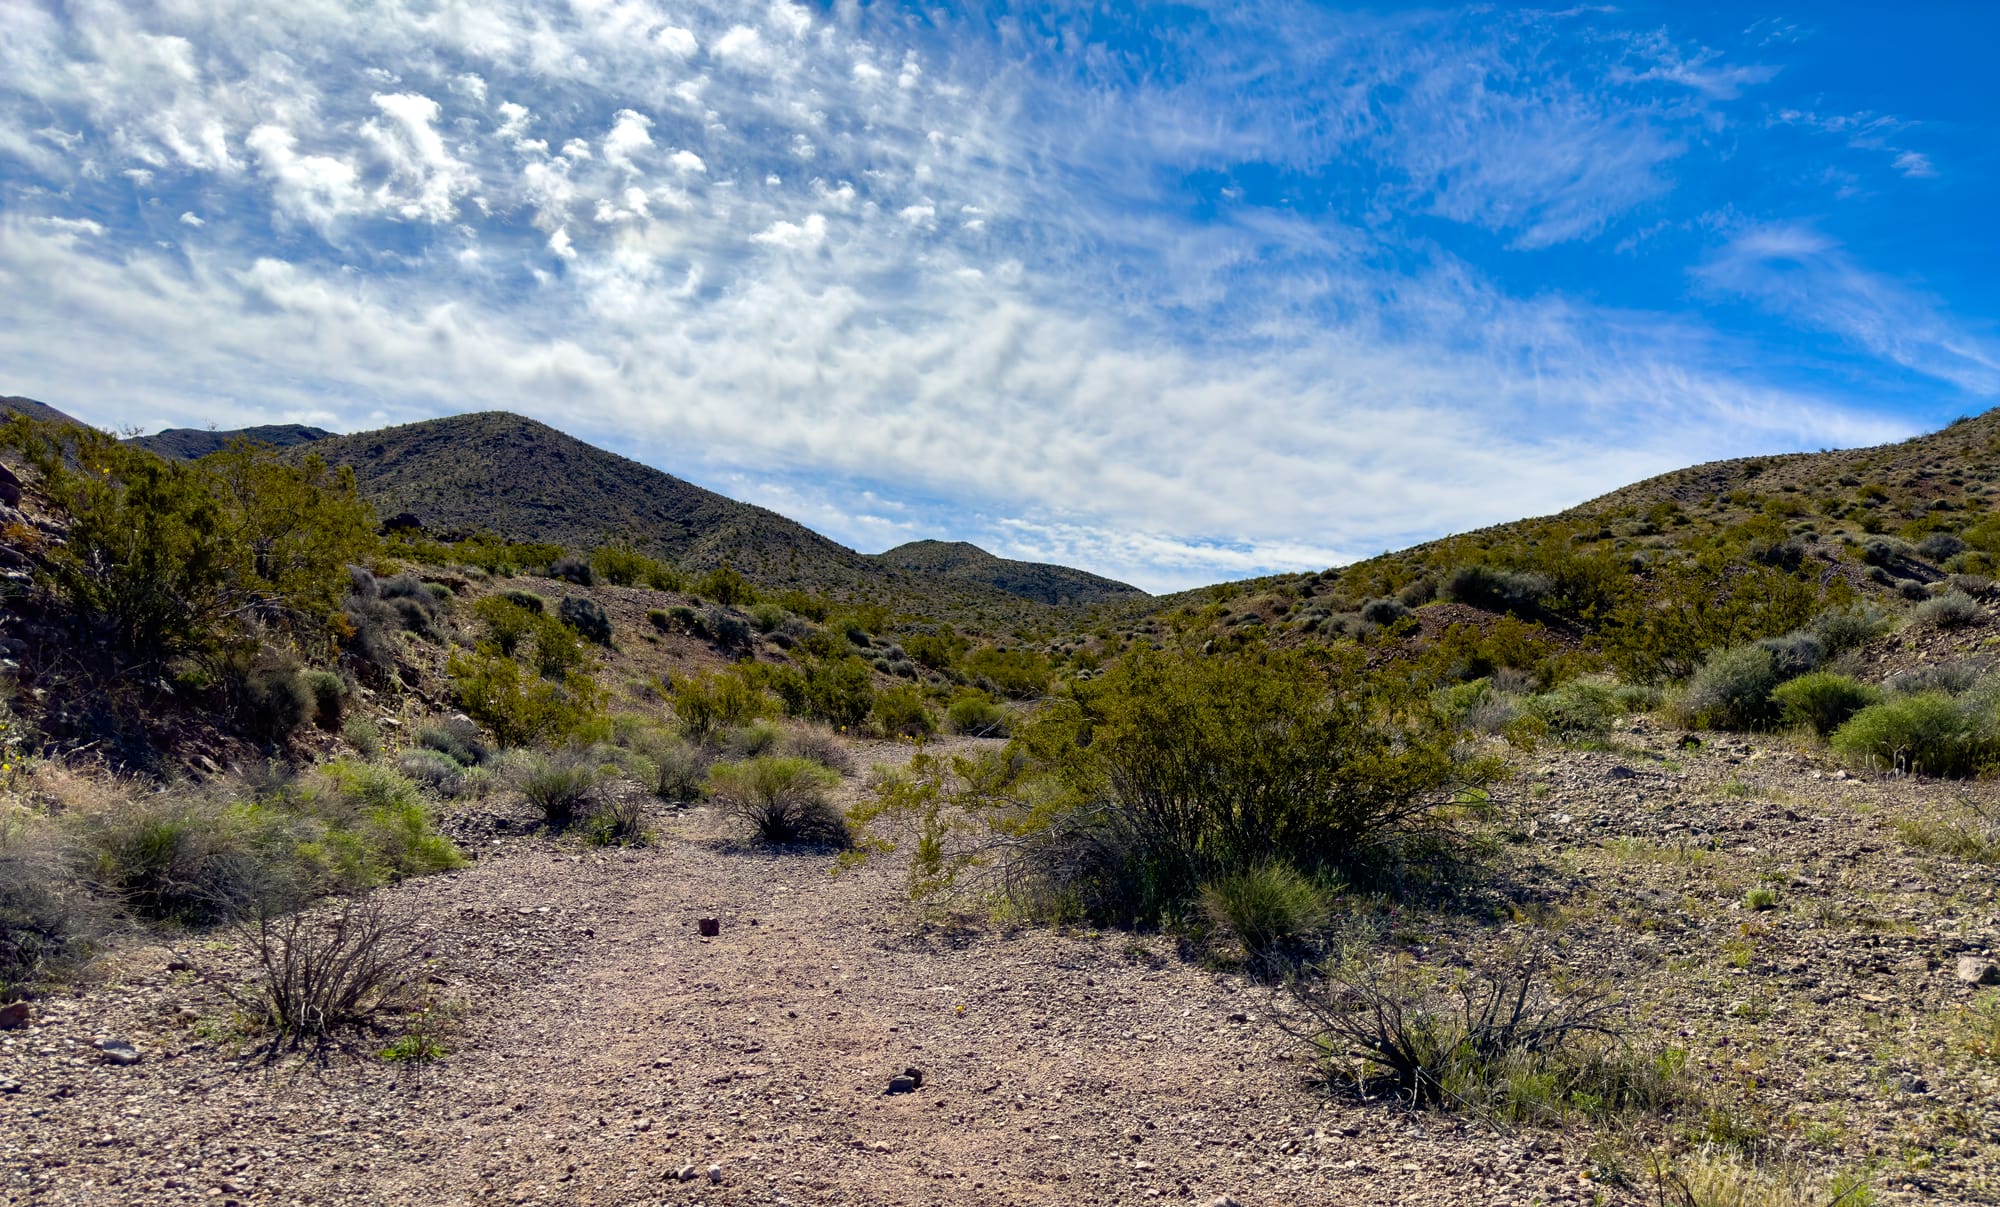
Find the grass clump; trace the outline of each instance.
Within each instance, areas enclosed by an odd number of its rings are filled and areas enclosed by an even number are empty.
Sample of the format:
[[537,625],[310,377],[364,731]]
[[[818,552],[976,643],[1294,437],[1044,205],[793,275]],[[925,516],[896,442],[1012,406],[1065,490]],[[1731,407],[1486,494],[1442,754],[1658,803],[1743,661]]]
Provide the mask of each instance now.
[[1273,967],[1281,965],[1326,923],[1330,912],[1326,895],[1314,881],[1282,863],[1267,863],[1212,879],[1200,888],[1199,905],[1209,924],[1239,945],[1254,966]]
[[734,764],[719,764],[709,770],[709,791],[726,815],[748,824],[759,840],[775,844],[815,842],[844,846],[852,842],[846,819],[827,795],[840,779],[837,773],[814,761],[797,757],[765,756]]
[[58,828],[35,816],[22,812],[0,818],[0,1003],[29,995],[45,984],[59,980],[84,959],[101,922],[94,902],[74,876],[75,853]]

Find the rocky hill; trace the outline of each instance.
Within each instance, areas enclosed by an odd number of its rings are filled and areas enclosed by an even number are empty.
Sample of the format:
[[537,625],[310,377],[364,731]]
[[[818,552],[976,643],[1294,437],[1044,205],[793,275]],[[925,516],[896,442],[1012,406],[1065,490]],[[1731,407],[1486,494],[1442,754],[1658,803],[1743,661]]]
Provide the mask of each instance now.
[[320,428],[296,424],[256,426],[226,431],[189,428],[169,428],[148,436],[134,437],[128,442],[163,456],[181,459],[195,459],[220,450],[238,437],[275,448],[288,448],[330,437],[335,434]]
[[1091,603],[1145,596],[1144,592],[1127,584],[1068,567],[1000,558],[970,543],[923,540],[898,546],[875,556],[879,562],[905,571],[957,579],[992,586],[1014,595],[1051,604]]
[[80,420],[58,409],[33,399],[16,396],[0,396],[0,420],[17,413],[33,419],[84,426]]

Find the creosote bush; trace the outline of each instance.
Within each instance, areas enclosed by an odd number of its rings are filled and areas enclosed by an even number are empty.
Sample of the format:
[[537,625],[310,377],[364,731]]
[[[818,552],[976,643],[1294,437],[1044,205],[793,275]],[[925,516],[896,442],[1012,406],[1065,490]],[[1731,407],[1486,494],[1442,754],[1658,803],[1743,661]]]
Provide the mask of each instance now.
[[1003,706],[981,693],[972,693],[955,698],[947,709],[947,725],[953,733],[976,737],[1002,738],[1009,735],[1009,717]]
[[520,774],[518,788],[552,828],[561,829],[595,812],[604,788],[604,774],[601,765],[582,752],[568,751],[550,756],[536,756],[527,761]]
[[1951,778],[1970,777],[1993,765],[2000,756],[2000,717],[1996,715],[1993,701],[1980,692],[1955,697],[1935,690],[1888,699],[1856,712],[1831,738],[1832,748],[1857,764],[1873,769]]

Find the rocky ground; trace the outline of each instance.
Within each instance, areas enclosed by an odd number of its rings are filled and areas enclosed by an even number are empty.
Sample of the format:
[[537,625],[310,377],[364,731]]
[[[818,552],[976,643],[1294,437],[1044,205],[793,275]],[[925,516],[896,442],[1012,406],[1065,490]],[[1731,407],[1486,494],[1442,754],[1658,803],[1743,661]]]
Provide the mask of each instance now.
[[[1694,1119],[1616,1128],[1497,1128],[1330,1092],[1274,1017],[1284,1002],[1266,988],[1182,955],[1162,936],[919,924],[890,861],[836,874],[832,856],[742,848],[703,810],[663,818],[657,846],[595,851],[492,825],[500,800],[459,821],[461,835],[491,831],[468,869],[387,889],[381,899],[424,926],[436,999],[460,1004],[442,1061],[394,1066],[363,1051],[320,1064],[250,1060],[210,976],[243,970],[223,935],[176,949],[123,947],[95,985],[34,1004],[27,1025],[0,1034],[0,1153],[7,1203],[1055,1204],[1235,1200],[1243,1204],[1656,1202],[1642,1153],[1686,1148]],[[1558,934],[1571,969],[1614,984],[1642,1042],[1681,1045],[1730,1125],[1769,1139],[1738,1143],[1814,1167],[1869,1172],[1877,1202],[2000,1202],[2000,1061],[1982,1053],[1974,984],[2000,949],[1994,865],[1963,858],[1993,789],[1844,778],[1811,752],[1759,738],[1689,750],[1643,723],[1600,752],[1540,751],[1507,788],[1494,827],[1499,888],[1477,910],[1388,914],[1383,943],[1413,951],[1492,951],[1526,927]],[[914,1092],[886,1094],[892,1075],[921,1070]]]

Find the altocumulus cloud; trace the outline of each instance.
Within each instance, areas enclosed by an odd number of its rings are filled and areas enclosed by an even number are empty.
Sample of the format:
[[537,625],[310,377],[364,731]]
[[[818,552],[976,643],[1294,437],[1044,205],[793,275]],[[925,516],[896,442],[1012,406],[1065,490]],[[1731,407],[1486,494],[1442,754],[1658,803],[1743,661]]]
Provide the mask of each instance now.
[[[843,3],[364,4],[360,9],[217,3],[14,5],[0,57],[0,346],[8,387],[117,424],[304,421],[351,429],[488,406],[516,409],[679,473],[768,503],[864,547],[929,535],[974,539],[1003,554],[1065,560],[1157,589],[1334,562],[1428,534],[1566,505],[1619,482],[1706,454],[1889,438],[1910,427],[1813,383],[1757,375],[1755,342],[1686,314],[1515,285],[1503,259],[1598,245],[1673,220],[1679,168],[1703,156],[1771,69],[1665,35],[1532,14],[1360,21],[1280,5],[1179,30],[1090,27],[1027,11],[919,18]],[[1706,286],[1851,337],[1870,352],[1977,392],[1994,390],[1990,352],[1958,341],[1941,305],[1878,288],[1850,258],[1768,236],[1724,242],[1701,263]],[[1873,333],[1873,315],[1913,313],[1929,326],[1899,343]],[[1810,272],[1796,293],[1767,275],[1781,254]]]

